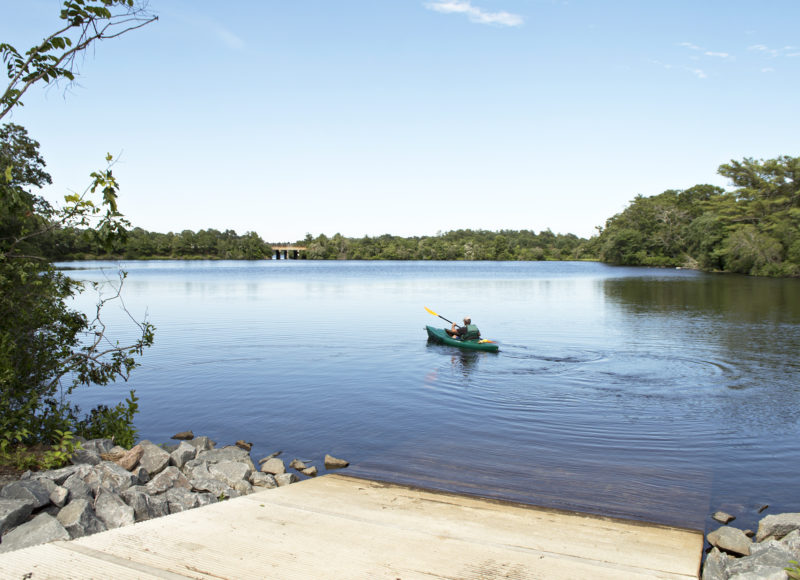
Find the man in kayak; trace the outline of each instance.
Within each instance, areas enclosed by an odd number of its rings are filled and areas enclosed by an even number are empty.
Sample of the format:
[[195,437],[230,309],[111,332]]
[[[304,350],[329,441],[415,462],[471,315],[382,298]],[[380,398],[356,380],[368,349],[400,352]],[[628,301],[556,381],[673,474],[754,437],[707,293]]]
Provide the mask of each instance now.
[[477,326],[471,323],[471,318],[466,316],[463,320],[465,326],[457,326],[456,323],[452,323],[451,329],[445,329],[445,330],[449,336],[462,340],[476,340],[480,339],[480,332]]

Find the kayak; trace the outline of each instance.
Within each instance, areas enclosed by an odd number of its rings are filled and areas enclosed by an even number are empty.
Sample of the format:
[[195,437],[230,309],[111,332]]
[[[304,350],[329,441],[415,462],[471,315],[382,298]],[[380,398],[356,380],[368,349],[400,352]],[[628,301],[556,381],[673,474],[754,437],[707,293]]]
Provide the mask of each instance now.
[[464,349],[477,350],[492,352],[497,352],[500,348],[496,343],[485,340],[462,340],[450,337],[444,329],[434,327],[430,326],[426,326],[429,339],[448,345]]

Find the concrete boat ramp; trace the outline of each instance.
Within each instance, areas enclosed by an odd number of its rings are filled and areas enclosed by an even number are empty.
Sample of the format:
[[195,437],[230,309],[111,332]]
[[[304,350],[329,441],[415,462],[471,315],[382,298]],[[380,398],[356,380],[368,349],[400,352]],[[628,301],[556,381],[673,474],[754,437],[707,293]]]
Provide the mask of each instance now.
[[45,544],[0,555],[0,578],[39,580],[49,578],[148,579],[152,578],[237,579],[253,578],[388,579],[576,579],[698,578],[703,542],[702,532],[530,507],[524,505],[423,490],[333,474],[70,541]]

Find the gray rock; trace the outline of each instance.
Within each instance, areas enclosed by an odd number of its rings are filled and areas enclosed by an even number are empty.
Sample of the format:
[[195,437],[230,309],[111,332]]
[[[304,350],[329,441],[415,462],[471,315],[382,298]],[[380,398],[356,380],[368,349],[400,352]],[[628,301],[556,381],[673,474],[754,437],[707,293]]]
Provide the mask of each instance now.
[[253,486],[258,487],[270,489],[277,487],[277,483],[274,476],[270,474],[259,472],[253,472],[250,477],[250,482]]
[[35,504],[33,501],[24,499],[16,499],[0,498],[0,535],[24,522],[32,514]]
[[209,470],[209,463],[198,459],[194,459],[187,462],[183,467],[181,471],[190,479],[209,479],[213,477]]
[[800,528],[800,513],[783,513],[785,514],[769,515],[763,518],[759,523],[756,539],[759,543],[768,538],[780,539],[791,532]]
[[57,507],[61,508],[65,506],[69,498],[70,493],[68,489],[61,486],[57,486],[50,494],[49,498],[51,503]]
[[89,501],[83,499],[79,499],[71,502],[59,511],[57,519],[69,533],[70,538],[74,539],[106,530],[106,526],[97,516]]
[[71,465],[58,469],[33,473],[27,477],[33,479],[48,479],[52,481],[57,485],[62,485],[73,474],[80,470],[80,467],[75,465]]
[[85,464],[92,465],[96,465],[103,461],[99,453],[86,449],[79,449],[70,457],[70,461],[75,465]]
[[205,492],[210,494],[217,498],[222,497],[220,496],[230,497],[233,490],[231,487],[224,483],[215,479],[208,478],[191,479],[192,489],[198,492]]
[[164,495],[152,496],[147,492],[147,488],[143,486],[134,486],[123,492],[120,496],[134,511],[134,518],[138,522],[161,517],[169,514],[169,505]]
[[213,449],[216,444],[206,436],[202,436],[200,437],[196,437],[188,442],[199,450],[197,451],[205,451]]
[[308,468],[308,466],[302,461],[298,459],[293,459],[288,466],[298,471],[301,471]]
[[97,475],[99,479],[99,487],[117,494],[134,485],[138,484],[138,478],[133,474],[114,462],[105,461],[95,467],[94,471]]
[[98,455],[111,452],[115,445],[112,439],[103,438],[101,439],[95,439],[82,443],[82,449],[98,454]]
[[732,527],[724,526],[713,531],[707,535],[707,539],[710,544],[720,549],[737,555],[744,556],[750,555],[752,543],[742,530]]
[[774,540],[769,540],[752,546],[750,556],[733,560],[729,563],[727,569],[730,578],[739,575],[753,573],[763,575],[754,577],[764,578],[778,571],[782,571],[787,566],[789,561],[796,558],[787,547]]
[[212,449],[199,452],[196,459],[201,461],[205,461],[209,463],[218,463],[222,461],[227,461],[242,462],[249,465],[255,471],[255,467],[252,463],[249,452],[234,446],[227,446],[219,449]]
[[276,483],[278,487],[282,487],[298,481],[298,479],[296,475],[292,473],[284,473],[275,475]]
[[165,469],[154,477],[146,485],[149,493],[153,494],[157,494],[165,492],[169,489],[175,487],[179,487],[191,489],[191,484],[185,475],[175,466],[170,466]]
[[148,441],[143,441],[139,444],[145,449],[143,455],[138,464],[143,467],[151,477],[165,469],[169,465],[170,454],[161,448]]
[[326,454],[324,460],[324,464],[326,469],[337,469],[344,468],[349,466],[349,462],[345,460],[337,458]]
[[235,484],[233,489],[241,495],[248,495],[253,492],[253,487],[248,481],[242,480]]
[[23,524],[10,531],[3,536],[0,546],[0,554],[18,549],[41,544],[57,540],[66,540],[71,539],[67,531],[56,518],[48,514],[43,514],[38,515],[30,521]]
[[[50,493],[51,489],[55,488],[55,484],[50,480],[42,479],[36,480],[32,479],[10,482],[0,490],[0,497],[7,499],[12,499],[28,501],[34,504],[34,510],[47,506],[50,502]],[[47,485],[48,481],[50,485]]]
[[262,464],[260,470],[261,472],[276,475],[282,474],[286,472],[284,461],[276,457],[269,459]]
[[794,530],[782,538],[779,542],[792,551],[798,556],[797,560],[800,561],[800,530]]
[[254,471],[244,463],[231,461],[222,461],[215,464],[209,465],[208,470],[213,477],[227,484],[232,488],[236,488],[238,483],[246,482]]
[[187,489],[183,488],[171,488],[165,492],[164,496],[168,503],[170,514],[182,512],[199,507],[199,501],[198,494],[194,493]]
[[186,441],[181,441],[178,447],[170,455],[170,464],[175,466],[180,469],[189,461],[197,457],[198,449]]
[[136,477],[137,481],[137,485],[142,485],[147,483],[150,479],[150,475],[144,467],[138,466],[132,472],[135,477]]
[[83,474],[80,472],[76,472],[63,483],[63,487],[69,490],[71,501],[78,499],[94,500],[94,493],[90,485],[85,482],[84,477],[88,474]]
[[118,528],[135,523],[135,518],[134,509],[125,503],[121,497],[108,491],[101,489],[94,504],[94,508],[98,518],[110,529]]
[[712,515],[712,519],[713,519],[723,524],[727,524],[735,519],[735,517],[722,511],[717,511]]
[[307,476],[312,477],[316,477],[318,472],[316,466],[312,466],[302,470],[301,473]]
[[702,580],[727,580],[728,577],[726,569],[726,565],[729,558],[725,553],[721,552],[718,548],[714,547],[707,556],[702,569]]

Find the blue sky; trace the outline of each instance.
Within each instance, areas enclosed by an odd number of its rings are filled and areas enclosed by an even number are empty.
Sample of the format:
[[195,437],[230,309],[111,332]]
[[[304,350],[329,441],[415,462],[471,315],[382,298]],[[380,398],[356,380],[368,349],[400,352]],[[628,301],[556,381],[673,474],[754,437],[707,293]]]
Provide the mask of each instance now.
[[[90,171],[103,167],[106,152],[121,156],[114,170],[121,183],[120,208],[136,226],[160,232],[210,228],[257,232],[268,241],[290,241],[313,235],[430,235],[459,228],[544,230],[588,236],[635,197],[705,183],[728,186],[715,169],[732,159],[800,155],[800,35],[800,3],[796,0],[606,0],[280,0],[217,2],[204,0],[149,0],[159,22],[98,46],[81,63],[78,84],[31,92],[10,120],[23,125],[40,144],[55,184],[45,192],[50,200],[85,188]],[[1,1],[0,39],[23,50],[58,27],[59,0]]]

